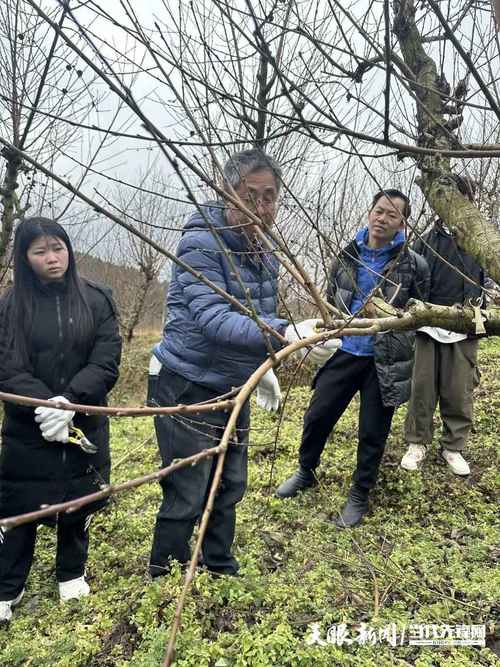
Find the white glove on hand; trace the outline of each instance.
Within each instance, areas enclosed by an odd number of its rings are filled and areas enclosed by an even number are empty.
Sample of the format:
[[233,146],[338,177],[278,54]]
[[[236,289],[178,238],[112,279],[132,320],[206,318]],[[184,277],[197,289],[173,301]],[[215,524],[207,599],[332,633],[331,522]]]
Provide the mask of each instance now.
[[43,429],[43,424],[40,427],[42,431],[42,435],[44,439],[50,442],[58,442],[65,443],[69,442],[69,426],[67,425],[63,426],[60,430],[52,436],[45,435]]
[[148,379],[146,401],[146,405],[150,407],[157,407],[160,405],[158,401],[158,391],[159,375],[162,365],[153,353],[150,359],[148,370]]
[[270,412],[279,410],[282,398],[279,382],[272,368],[271,367],[265,374],[257,386],[256,401],[258,406]]
[[155,355],[151,355],[150,361],[148,369],[148,374],[150,375],[157,376],[160,372],[162,365]]
[[[318,344],[312,348],[302,348],[296,352],[303,358],[309,349],[311,350],[308,355],[308,359],[318,365],[323,365],[340,346],[341,343],[339,339],[331,339]],[[323,324],[321,319],[309,319],[298,323],[289,325],[285,331],[285,337],[290,344],[297,341],[320,333],[316,326]]]
[[[60,440],[56,435],[64,438],[70,437],[63,429],[68,429],[68,425],[74,417],[75,412],[70,410],[62,410],[57,408],[39,407],[35,411],[35,421],[39,424],[42,435],[46,440],[51,441],[58,440],[67,442],[67,440]],[[70,401],[63,396],[57,396],[48,400],[61,403],[69,403]]]

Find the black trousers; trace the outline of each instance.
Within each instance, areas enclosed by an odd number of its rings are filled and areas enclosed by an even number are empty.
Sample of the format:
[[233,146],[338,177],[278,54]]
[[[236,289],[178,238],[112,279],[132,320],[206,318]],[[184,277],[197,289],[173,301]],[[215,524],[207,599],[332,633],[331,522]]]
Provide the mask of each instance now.
[[[27,523],[6,531],[0,529],[0,601],[11,600],[18,596],[25,585],[32,564],[35,547],[37,528],[37,523]],[[92,515],[76,520],[63,516],[59,517],[57,525],[56,577],[59,583],[67,581],[83,576],[87,559],[89,538],[88,529]]]
[[357,464],[352,480],[358,488],[367,493],[375,485],[380,464],[391,425],[394,409],[383,405],[373,357],[359,357],[338,350],[319,371],[313,383],[314,392],[309,407],[305,414],[302,440],[299,453],[300,465],[307,469],[315,469],[318,465],[328,437],[356,393],[360,391],[360,403],[358,433]]
[[[217,462],[217,457],[201,461],[196,465],[182,468],[162,480],[163,500],[157,515],[150,561],[150,572],[153,577],[165,574],[172,559],[184,563],[189,561],[191,554],[189,544],[194,528],[204,509]],[[233,575],[238,569],[238,563],[231,553],[235,532],[236,504],[243,498],[247,481],[247,452],[249,421],[249,407],[248,402],[241,411],[237,424],[237,438],[230,445],[227,451],[220,485],[210,517],[202,549],[203,562],[212,571]],[[167,466],[176,458],[184,458],[215,446],[219,443],[228,419],[228,413],[218,412],[155,417],[155,427],[163,466]],[[172,406],[180,403],[189,404],[213,399],[218,393],[190,381],[162,367],[157,381],[155,403],[164,406]]]

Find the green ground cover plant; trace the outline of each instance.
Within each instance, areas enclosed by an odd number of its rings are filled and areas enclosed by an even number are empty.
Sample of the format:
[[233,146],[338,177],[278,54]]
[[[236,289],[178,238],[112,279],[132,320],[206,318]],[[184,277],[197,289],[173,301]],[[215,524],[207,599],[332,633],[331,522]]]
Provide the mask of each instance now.
[[[468,452],[473,473],[466,480],[455,477],[437,458],[437,441],[421,473],[409,474],[398,467],[405,448],[402,438],[403,408],[397,412],[370,514],[362,525],[352,531],[339,531],[331,521],[345,499],[354,463],[357,426],[355,403],[348,409],[331,439],[319,472],[320,486],[285,502],[272,496],[275,486],[294,470],[302,418],[310,393],[307,386],[292,387],[281,420],[253,406],[248,493],[239,507],[235,552],[241,564],[241,578],[214,577],[202,571],[196,576],[183,616],[175,663],[177,667],[268,667],[393,666],[441,667],[500,664],[498,628],[500,580],[498,506],[499,473],[497,447],[500,394],[500,341],[488,340],[481,343],[482,384],[476,391],[475,425]],[[146,573],[153,525],[160,498],[159,488],[153,483],[112,499],[108,507],[93,520],[88,576],[93,595],[81,602],[58,604],[54,562],[54,532],[40,527],[35,561],[25,597],[8,628],[0,629],[0,666],[5,667],[155,667],[161,664],[183,576],[178,566],[171,575],[151,583]],[[326,642],[328,627],[345,623],[352,638],[368,627],[375,632],[395,623],[399,630],[412,624],[487,625],[487,647],[451,647],[392,646],[383,641],[337,645]],[[151,419],[117,419],[112,422],[113,482],[122,481],[155,469],[159,462]],[[125,354],[121,383],[114,393],[114,403],[140,403],[144,397],[145,376],[152,339],[140,337]],[[314,625],[324,644],[310,643]]]

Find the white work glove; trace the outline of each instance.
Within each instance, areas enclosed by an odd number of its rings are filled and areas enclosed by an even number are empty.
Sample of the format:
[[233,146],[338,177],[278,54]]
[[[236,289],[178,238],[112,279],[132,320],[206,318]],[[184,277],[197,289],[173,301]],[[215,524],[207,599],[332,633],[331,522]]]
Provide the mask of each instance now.
[[[59,440],[63,442],[68,440],[62,440],[60,439],[69,437],[64,430],[65,426],[67,431],[69,424],[75,415],[74,411],[55,408],[41,407],[35,409],[35,420],[40,426],[43,438],[49,441]],[[65,396],[56,396],[48,400],[61,403],[69,403],[70,401]]]
[[150,359],[148,370],[148,380],[146,401],[146,405],[150,407],[157,407],[159,406],[157,393],[159,376],[162,366],[162,365],[155,355],[153,354]]
[[155,355],[151,355],[150,361],[148,369],[148,374],[150,375],[157,376],[160,372],[162,365]]
[[42,424],[40,427],[42,431],[42,435],[44,439],[50,442],[58,442],[65,443],[69,442],[69,425],[64,426],[56,433],[52,436],[44,435],[44,431],[42,429]]
[[272,368],[271,368],[264,375],[257,386],[256,401],[258,406],[270,412],[279,410],[282,398],[279,382]]
[[[318,344],[311,348],[302,348],[296,352],[303,358],[309,350],[308,359],[318,365],[323,365],[340,346],[341,343],[339,339],[331,339]],[[289,344],[317,334],[321,332],[316,327],[322,324],[322,320],[318,319],[308,319],[301,322],[289,325],[285,331],[285,337]]]

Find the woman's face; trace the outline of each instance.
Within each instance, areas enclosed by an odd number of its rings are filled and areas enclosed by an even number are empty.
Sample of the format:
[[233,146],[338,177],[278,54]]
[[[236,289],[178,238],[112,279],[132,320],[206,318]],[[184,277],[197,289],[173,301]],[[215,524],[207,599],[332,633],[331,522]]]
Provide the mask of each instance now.
[[41,236],[34,240],[30,245],[27,251],[27,260],[32,269],[39,279],[44,282],[49,282],[62,279],[67,271],[69,263],[69,254],[68,249],[63,240],[58,237],[50,236]]

